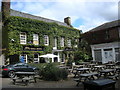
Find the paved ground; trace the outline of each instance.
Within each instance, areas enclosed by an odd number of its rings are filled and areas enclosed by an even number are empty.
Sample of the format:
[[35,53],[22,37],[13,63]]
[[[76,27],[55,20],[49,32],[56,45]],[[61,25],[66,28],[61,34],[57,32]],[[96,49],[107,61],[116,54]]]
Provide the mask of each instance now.
[[[2,88],[79,88],[81,90],[83,90],[83,86],[82,83],[77,87],[76,85],[76,81],[75,83],[73,76],[70,76],[67,80],[57,81],[49,81],[37,80],[37,83],[32,82],[27,86],[26,86],[22,83],[18,83],[15,85],[14,86],[12,82],[14,82],[9,78],[2,78]],[[120,90],[120,79],[118,82],[117,80],[116,87],[117,89],[115,90]]]

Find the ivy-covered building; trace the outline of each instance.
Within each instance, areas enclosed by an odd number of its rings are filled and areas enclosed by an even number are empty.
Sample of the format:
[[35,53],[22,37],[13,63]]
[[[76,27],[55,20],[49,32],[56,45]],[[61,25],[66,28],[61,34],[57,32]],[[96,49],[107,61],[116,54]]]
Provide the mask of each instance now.
[[73,60],[74,58],[74,52],[79,49],[78,48],[79,46],[80,30],[73,28],[70,22],[70,17],[68,17],[64,19],[64,23],[62,22],[52,20],[41,17],[36,16],[28,14],[10,9],[10,2],[2,2],[2,19],[3,24],[2,33],[2,49],[3,51],[2,56],[5,56],[5,62],[12,63],[20,61],[28,63],[32,62],[36,63],[40,63],[44,62],[44,59],[39,57],[40,56],[48,53],[52,53],[58,56],[58,58],[55,58],[51,61],[54,62],[64,62],[67,60]]

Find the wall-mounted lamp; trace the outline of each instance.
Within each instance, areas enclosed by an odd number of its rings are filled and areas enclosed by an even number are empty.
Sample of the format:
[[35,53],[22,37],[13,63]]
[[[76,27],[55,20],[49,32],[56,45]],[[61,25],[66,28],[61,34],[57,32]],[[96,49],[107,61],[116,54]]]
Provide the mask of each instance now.
[[16,40],[12,39],[11,38],[11,42],[14,42]]

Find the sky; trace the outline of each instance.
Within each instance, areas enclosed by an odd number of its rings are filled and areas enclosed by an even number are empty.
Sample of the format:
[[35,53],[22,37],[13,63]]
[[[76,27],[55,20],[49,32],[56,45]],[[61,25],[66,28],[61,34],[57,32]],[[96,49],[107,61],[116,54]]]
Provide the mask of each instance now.
[[11,5],[11,9],[12,9],[23,12],[28,13],[34,15],[43,17],[55,20],[62,22],[64,22],[64,18],[69,16],[70,18],[71,16],[71,22],[73,27],[82,30],[84,32],[86,32],[98,26],[107,22],[113,21],[118,19],[118,0],[88,0],[90,1],[86,0],[16,0],[12,0]]

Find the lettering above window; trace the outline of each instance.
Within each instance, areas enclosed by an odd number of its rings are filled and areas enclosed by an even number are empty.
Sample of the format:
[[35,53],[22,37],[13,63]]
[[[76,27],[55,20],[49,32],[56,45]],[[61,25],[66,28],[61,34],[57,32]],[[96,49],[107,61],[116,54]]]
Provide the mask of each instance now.
[[20,44],[26,44],[26,33],[25,32],[21,32],[20,35]]

